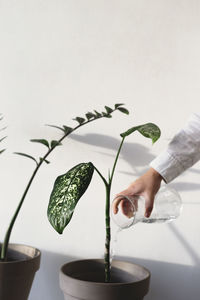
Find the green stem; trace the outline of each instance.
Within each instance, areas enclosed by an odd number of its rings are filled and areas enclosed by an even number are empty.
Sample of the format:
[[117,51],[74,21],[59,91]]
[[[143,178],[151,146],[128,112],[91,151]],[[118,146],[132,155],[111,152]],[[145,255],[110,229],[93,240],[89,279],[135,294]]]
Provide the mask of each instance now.
[[105,251],[104,259],[105,267],[105,282],[110,282],[110,276],[111,278],[110,272],[111,268],[110,263],[110,244],[111,238],[110,219],[110,195],[112,182],[117,163],[122,146],[124,141],[125,137],[123,137],[118,150],[113,166],[112,170],[111,175],[109,178],[108,187],[107,185],[106,192],[106,232]]
[[94,168],[99,175],[103,181],[105,185],[106,191],[106,202],[105,213],[106,219],[105,217],[106,232],[105,251],[104,257],[105,273],[105,282],[110,282],[110,241],[111,237],[110,228],[110,190],[111,186],[97,168],[94,165]]
[[125,137],[123,137],[118,150],[114,163],[112,170],[111,175],[109,179],[109,182],[111,186],[112,182],[116,166],[119,156],[121,150]]
[[111,236],[110,221],[110,193],[111,185],[109,185],[106,189],[106,205],[105,210],[106,220],[105,218],[106,232],[105,249],[104,259],[105,271],[105,282],[110,282],[110,245]]
[[[55,146],[48,150],[48,151],[43,157],[37,165],[27,185],[19,203],[15,212],[12,218],[6,233],[3,244],[2,245],[1,251],[0,260],[5,261],[6,259],[8,246],[12,230],[19,213],[22,206],[24,202],[25,198],[36,175],[38,171],[42,164],[45,160],[50,154],[57,146],[56,144]],[[97,119],[95,118],[87,121],[82,124],[77,125],[71,132],[64,134],[64,136],[58,140],[58,145],[72,132],[79,128],[80,127],[93,121]],[[103,116],[99,117],[97,118],[99,119],[105,117]]]
[[94,165],[94,168],[99,175],[103,181],[106,187],[108,187],[108,183],[104,177],[96,167]]
[[110,228],[110,190],[111,186],[97,168],[94,165],[94,168],[103,181],[105,185],[106,193],[106,198],[105,217],[106,234],[105,249],[104,260],[105,270],[105,282],[110,282],[110,241],[111,237]]

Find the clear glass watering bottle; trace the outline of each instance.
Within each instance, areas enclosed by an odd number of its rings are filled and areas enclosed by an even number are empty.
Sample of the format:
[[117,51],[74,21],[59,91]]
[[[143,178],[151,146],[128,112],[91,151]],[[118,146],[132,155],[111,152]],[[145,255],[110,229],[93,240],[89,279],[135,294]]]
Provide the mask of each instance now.
[[[139,222],[148,223],[163,223],[170,222],[177,218],[180,214],[182,207],[182,203],[181,198],[178,192],[170,187],[162,186],[155,197],[153,210],[149,218],[144,217],[145,209],[145,198],[139,195],[135,195],[131,197],[129,197],[122,195],[119,196],[113,200],[112,206],[111,210],[112,218],[119,228],[123,229],[128,228],[135,224]],[[113,206],[117,199],[118,201],[119,199],[116,213],[113,212]]]

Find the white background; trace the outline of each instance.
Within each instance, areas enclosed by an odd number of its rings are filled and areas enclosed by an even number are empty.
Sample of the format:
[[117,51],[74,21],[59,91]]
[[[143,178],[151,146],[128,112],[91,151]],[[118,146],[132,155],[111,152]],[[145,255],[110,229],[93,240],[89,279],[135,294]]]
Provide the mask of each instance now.
[[[38,247],[43,253],[41,267],[37,274],[29,300],[59,300],[64,299],[58,285],[58,272],[61,265],[74,258],[84,258],[103,257],[104,247],[104,186],[96,173],[90,187],[77,206],[72,221],[61,236],[54,231],[48,222],[46,212],[49,198],[55,178],[80,162],[92,161],[106,177],[108,168],[112,166],[115,153],[120,141],[119,134],[132,126],[148,122],[154,122],[160,126],[162,133],[160,140],[152,147],[151,141],[137,134],[131,136],[127,139],[121,154],[113,185],[112,195],[122,190],[147,169],[150,161],[165,148],[172,137],[185,123],[191,112],[200,111],[200,4],[198,0],[153,0],[149,1],[117,0],[47,0],[0,0],[0,111],[5,116],[1,126],[8,126],[5,133],[9,137],[1,145],[8,149],[0,158],[0,180],[1,184],[0,211],[1,228],[0,239],[2,240],[10,219],[34,167],[33,161],[14,155],[14,151],[25,152],[38,157],[45,153],[45,149],[42,145],[30,143],[30,138],[58,139],[61,135],[60,131],[43,125],[50,124],[75,126],[76,122],[71,119],[93,109],[102,110],[105,104],[112,107],[117,102],[125,103],[130,112],[129,117],[118,112],[113,114],[113,119],[99,120],[80,129],[50,156],[51,164],[42,167],[30,190],[11,237],[12,242],[23,243]],[[181,194],[183,202],[182,216],[172,224],[156,225],[139,224],[121,234],[118,239],[116,257],[140,263],[150,269],[152,275],[150,292],[145,299],[150,300],[194,300],[199,299],[200,257],[200,219],[200,165],[199,163],[171,183]]]

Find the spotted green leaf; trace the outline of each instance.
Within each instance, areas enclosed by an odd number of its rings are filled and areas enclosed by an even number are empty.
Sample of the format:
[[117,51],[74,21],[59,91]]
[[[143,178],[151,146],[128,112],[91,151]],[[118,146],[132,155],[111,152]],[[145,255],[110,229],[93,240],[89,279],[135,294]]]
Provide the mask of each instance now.
[[131,134],[135,131],[137,131],[141,133],[144,136],[148,138],[151,138],[153,144],[154,143],[160,138],[161,132],[158,126],[152,123],[148,123],[146,124],[145,124],[133,127],[129,129],[125,132],[119,135],[122,137],[125,137]]
[[51,194],[47,213],[49,221],[56,231],[61,234],[71,219],[76,205],[81,197],[87,189],[91,181],[94,170],[94,165],[91,162],[87,163],[81,163],[77,165],[71,169],[66,173],[58,177],[55,182],[52,193]]

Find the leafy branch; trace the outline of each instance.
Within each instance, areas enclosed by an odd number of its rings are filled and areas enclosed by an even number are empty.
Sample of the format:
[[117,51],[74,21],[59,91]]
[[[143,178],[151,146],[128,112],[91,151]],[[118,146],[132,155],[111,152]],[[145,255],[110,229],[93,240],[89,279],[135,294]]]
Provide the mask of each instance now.
[[37,173],[43,162],[48,163],[50,162],[46,159],[50,154],[57,146],[61,145],[61,143],[68,135],[76,130],[82,126],[87,124],[95,120],[106,117],[107,118],[111,118],[113,112],[117,110],[127,114],[129,113],[128,110],[124,111],[120,110],[125,105],[120,103],[115,105],[114,109],[108,108],[106,105],[105,112],[100,113],[96,111],[86,113],[84,117],[76,117],[74,120],[78,122],[78,125],[73,128],[65,125],[61,127],[56,125],[47,125],[60,130],[64,133],[62,137],[58,140],[54,140],[49,142],[45,139],[32,139],[30,142],[39,143],[48,148],[47,152],[44,156],[37,159],[31,155],[25,153],[19,152],[14,153],[32,160],[37,164],[30,178],[22,196],[15,212],[8,227],[1,250],[1,255],[0,260],[6,260],[8,246],[12,230],[18,215],[23,204],[30,187]]

